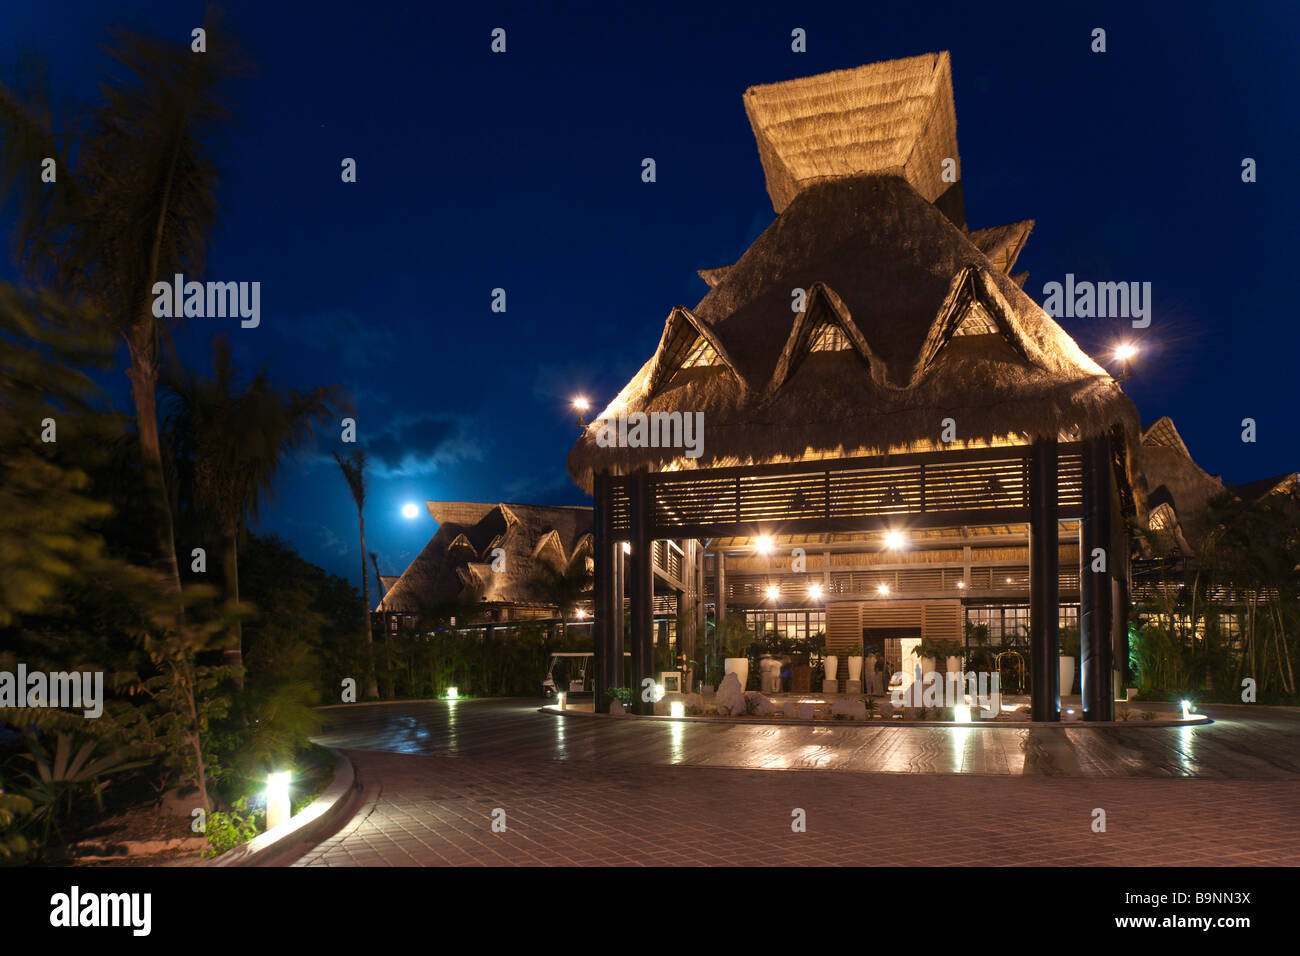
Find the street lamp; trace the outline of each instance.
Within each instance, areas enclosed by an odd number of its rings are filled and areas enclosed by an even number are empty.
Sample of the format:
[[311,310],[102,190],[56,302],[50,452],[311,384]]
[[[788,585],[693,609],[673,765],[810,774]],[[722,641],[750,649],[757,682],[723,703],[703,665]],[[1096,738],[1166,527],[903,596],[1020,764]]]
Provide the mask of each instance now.
[[585,429],[588,425],[585,421],[585,416],[590,408],[590,403],[584,396],[577,396],[572,401],[572,407],[577,414],[577,425],[581,428]]
[[1129,363],[1138,353],[1137,347],[1130,343],[1122,343],[1114,349],[1113,358],[1121,363],[1121,374],[1117,377],[1117,381],[1125,381],[1131,378],[1131,372],[1129,368]]

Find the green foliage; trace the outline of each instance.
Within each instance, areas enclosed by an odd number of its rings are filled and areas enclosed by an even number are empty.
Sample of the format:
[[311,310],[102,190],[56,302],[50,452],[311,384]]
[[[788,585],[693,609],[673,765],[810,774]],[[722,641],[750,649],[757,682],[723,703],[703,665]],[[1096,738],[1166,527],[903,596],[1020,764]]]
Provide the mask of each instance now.
[[1080,630],[1078,625],[1070,625],[1059,629],[1059,644],[1060,654],[1078,659],[1080,655]]
[[214,811],[208,814],[205,833],[208,843],[201,855],[207,858],[215,857],[229,850],[246,843],[258,835],[257,814],[249,810],[247,796],[234,803],[229,811]]
[[738,658],[747,656],[747,652],[755,637],[752,630],[746,623],[743,614],[734,613],[725,616],[721,637],[721,644],[728,657]]
[[55,734],[55,747],[50,753],[34,733],[29,732],[25,738],[29,753],[25,757],[36,767],[36,773],[23,773],[29,784],[25,789],[25,794],[35,806],[35,816],[44,822],[44,835],[47,840],[52,827],[57,832],[61,820],[69,816],[77,799],[92,795],[102,812],[102,795],[107,783],[103,778],[148,765],[149,760],[127,761],[121,754],[113,753],[95,757],[100,742],[94,739],[80,739],[63,732]]
[[31,827],[36,817],[36,805],[30,798],[15,794],[7,794],[0,790],[0,866],[21,865],[31,861],[37,854],[40,845],[24,832]]

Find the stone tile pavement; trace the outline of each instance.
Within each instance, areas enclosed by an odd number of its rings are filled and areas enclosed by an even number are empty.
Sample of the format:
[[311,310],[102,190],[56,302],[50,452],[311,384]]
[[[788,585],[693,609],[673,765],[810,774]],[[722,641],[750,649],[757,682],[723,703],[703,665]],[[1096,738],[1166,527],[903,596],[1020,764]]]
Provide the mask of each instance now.
[[[1300,720],[1295,711],[1223,709],[1214,725],[1195,728],[1079,730],[742,726],[623,721],[538,714],[535,702],[476,702],[385,705],[337,711],[320,741],[349,750],[365,788],[366,804],[341,830],[305,854],[296,865],[362,866],[1029,865],[1295,865],[1300,859]],[[1094,809],[1105,810],[1106,832],[1093,832]],[[792,830],[795,809],[804,811],[806,832]]]

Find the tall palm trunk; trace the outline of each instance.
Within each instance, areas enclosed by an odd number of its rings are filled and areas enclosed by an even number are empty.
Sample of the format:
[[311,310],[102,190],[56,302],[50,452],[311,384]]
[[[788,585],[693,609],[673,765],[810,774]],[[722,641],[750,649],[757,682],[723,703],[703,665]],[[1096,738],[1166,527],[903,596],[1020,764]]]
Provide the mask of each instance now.
[[371,623],[370,610],[371,606],[368,583],[368,571],[366,565],[367,552],[365,542],[364,512],[359,508],[358,514],[359,518],[362,580],[363,586],[363,599],[365,607],[365,630],[368,667],[366,696],[371,699],[377,699],[379,695],[374,658],[373,637],[373,628]]
[[181,591],[178,562],[175,547],[172,511],[164,474],[157,418],[156,389],[158,374],[154,333],[153,327],[142,323],[132,329],[127,339],[131,362],[128,372],[136,415],[145,491],[154,514],[155,556],[156,567],[174,593]]
[[[239,599],[238,561],[237,544],[239,530],[236,526],[226,528],[221,534],[222,548],[223,577],[227,601],[232,604],[237,604]],[[244,676],[242,656],[242,622],[236,617],[230,623],[222,658],[223,665],[234,668],[233,683],[238,691],[244,690]]]

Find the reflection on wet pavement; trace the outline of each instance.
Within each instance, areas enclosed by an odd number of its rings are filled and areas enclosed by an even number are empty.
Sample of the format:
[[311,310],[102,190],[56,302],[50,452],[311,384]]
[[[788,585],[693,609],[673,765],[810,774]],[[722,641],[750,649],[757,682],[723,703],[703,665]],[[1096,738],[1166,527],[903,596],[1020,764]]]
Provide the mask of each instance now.
[[324,745],[345,749],[431,755],[728,768],[798,770],[816,769],[854,772],[1072,777],[1206,777],[1236,779],[1286,779],[1300,777],[1300,714],[1281,708],[1207,708],[1216,722],[1207,726],[1167,727],[1050,728],[1027,726],[987,728],[867,726],[795,726],[623,720],[539,713],[535,701],[461,700],[326,708],[327,727],[315,738]]

